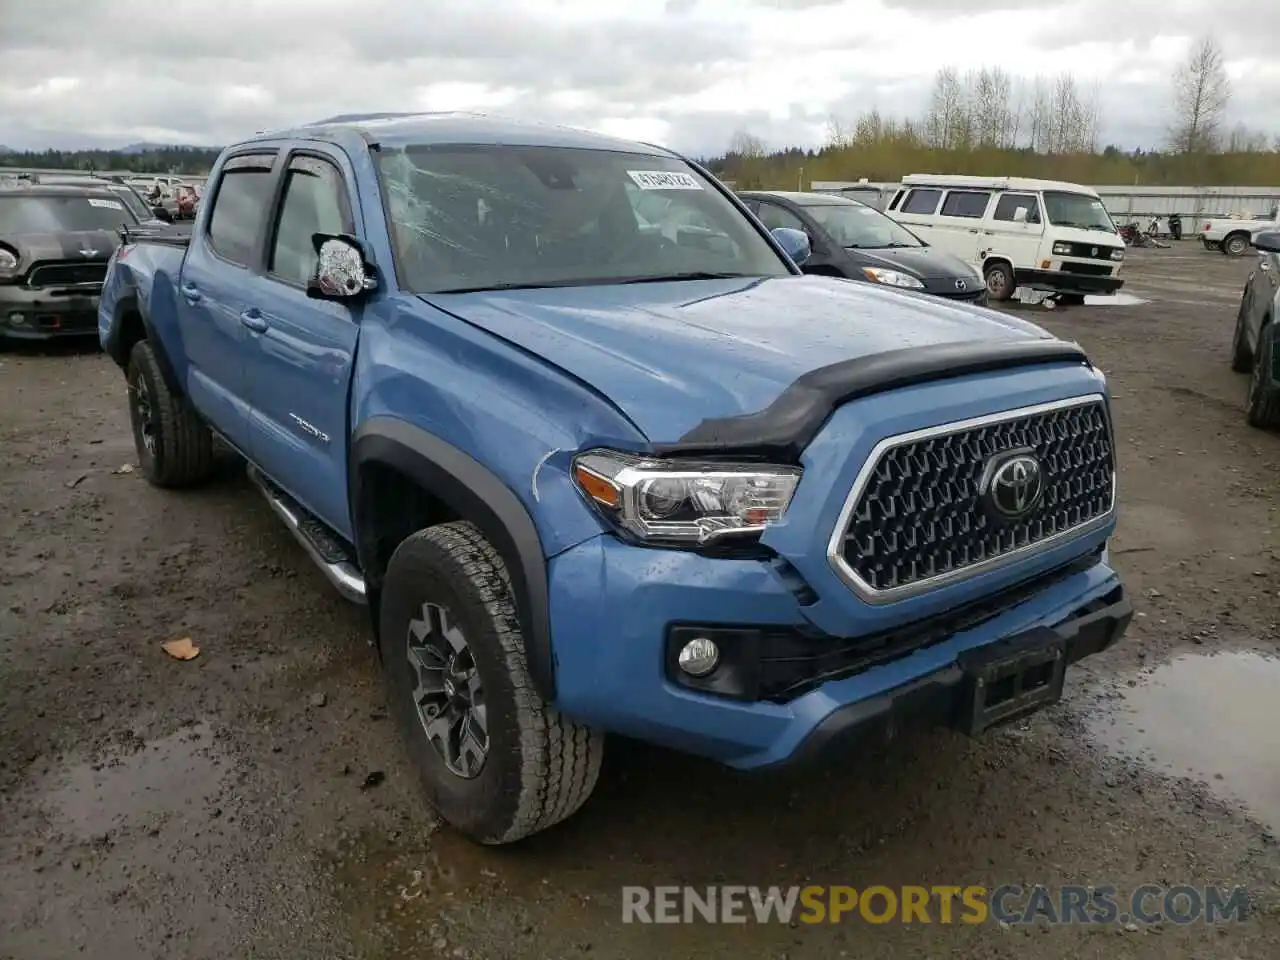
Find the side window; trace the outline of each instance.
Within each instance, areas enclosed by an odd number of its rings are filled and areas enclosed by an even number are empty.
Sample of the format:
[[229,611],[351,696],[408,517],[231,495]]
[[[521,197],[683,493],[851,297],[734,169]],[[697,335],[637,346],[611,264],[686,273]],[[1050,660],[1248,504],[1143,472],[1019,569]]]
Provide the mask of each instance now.
[[270,204],[271,170],[275,156],[268,154],[234,156],[225,164],[213,197],[213,204],[208,227],[208,241],[217,255],[240,265],[250,265]]
[[295,157],[290,162],[268,262],[268,273],[288,283],[304,286],[314,275],[317,258],[312,237],[316,233],[343,233],[352,231],[344,182],[338,169],[328,162],[310,157]]
[[981,218],[985,213],[991,195],[989,192],[959,191],[952,190],[948,193],[940,212],[944,216],[967,218]]
[[1020,207],[1027,209],[1026,223],[1040,223],[1039,207],[1037,197],[1032,194],[1021,194],[1007,193],[1000,196],[994,214],[994,219],[999,221],[1014,222],[1016,210]]
[[941,191],[936,189],[911,189],[907,195],[901,206],[901,212],[911,214],[932,214],[936,212],[941,195]]
[[898,209],[898,205],[905,195],[905,191],[900,189],[895,192],[895,193],[886,210],[892,211]]
[[771,202],[761,201],[757,215],[767,229],[771,230],[781,228],[787,228],[806,232],[804,225],[800,219],[785,209]]

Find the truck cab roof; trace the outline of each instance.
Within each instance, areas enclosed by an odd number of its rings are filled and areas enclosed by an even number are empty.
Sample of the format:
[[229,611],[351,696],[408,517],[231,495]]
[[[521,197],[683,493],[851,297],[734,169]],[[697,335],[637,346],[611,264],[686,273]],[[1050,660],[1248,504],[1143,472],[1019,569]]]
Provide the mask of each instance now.
[[606,150],[644,155],[676,156],[665,148],[553,124],[470,112],[429,112],[409,114],[393,113],[348,114],[288,129],[261,132],[242,143],[298,139],[327,140],[342,144],[357,140],[393,147],[415,144],[466,144],[559,147]]

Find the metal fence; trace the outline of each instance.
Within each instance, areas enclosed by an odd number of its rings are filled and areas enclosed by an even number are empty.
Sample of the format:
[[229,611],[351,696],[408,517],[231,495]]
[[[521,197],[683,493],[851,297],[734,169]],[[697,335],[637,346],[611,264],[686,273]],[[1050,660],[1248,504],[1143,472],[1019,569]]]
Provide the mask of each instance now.
[[[1174,187],[1101,185],[1091,187],[1098,193],[1111,216],[1119,223],[1138,222],[1144,225],[1153,217],[1165,219],[1174,212],[1182,216],[1184,232],[1197,232],[1206,218],[1238,216],[1245,219],[1270,215],[1280,202],[1280,187],[1223,186],[1219,187]],[[849,196],[884,210],[900,183],[848,181],[815,181],[810,185],[813,191]]]

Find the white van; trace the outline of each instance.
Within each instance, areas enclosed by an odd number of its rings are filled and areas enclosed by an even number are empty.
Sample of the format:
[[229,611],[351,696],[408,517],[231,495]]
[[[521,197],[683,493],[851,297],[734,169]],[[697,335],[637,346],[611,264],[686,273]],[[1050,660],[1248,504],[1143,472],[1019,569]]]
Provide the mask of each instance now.
[[905,177],[885,212],[936,247],[961,257],[983,273],[991,300],[1008,300],[1019,286],[1054,293],[1060,303],[1082,303],[1086,294],[1111,294],[1123,285],[1118,275],[1125,255],[1124,243],[1095,190],[1077,184],[1033,179],[915,174]]

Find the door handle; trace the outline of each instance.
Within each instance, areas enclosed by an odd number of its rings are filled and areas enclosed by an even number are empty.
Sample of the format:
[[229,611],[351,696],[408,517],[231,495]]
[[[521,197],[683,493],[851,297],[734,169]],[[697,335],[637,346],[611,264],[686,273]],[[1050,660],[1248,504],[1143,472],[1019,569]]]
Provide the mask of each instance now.
[[977,234],[981,231],[975,228],[971,228],[968,232],[972,234]]
[[266,319],[257,308],[249,308],[240,314],[240,321],[245,327],[256,332],[264,332],[268,329],[269,325]]
[[193,304],[200,302],[202,299],[202,295],[194,284],[188,283],[181,286],[181,294],[188,303]]

